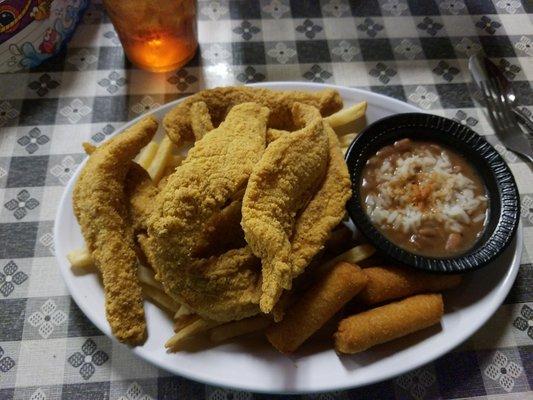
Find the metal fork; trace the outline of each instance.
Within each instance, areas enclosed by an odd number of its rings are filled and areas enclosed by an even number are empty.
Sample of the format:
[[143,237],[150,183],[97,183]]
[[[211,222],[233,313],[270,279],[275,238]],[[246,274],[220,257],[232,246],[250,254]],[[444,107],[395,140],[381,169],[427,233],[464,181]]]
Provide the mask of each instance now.
[[486,105],[490,119],[497,136],[505,146],[509,150],[519,154],[526,158],[533,163],[533,151],[529,142],[526,136],[514,118],[511,107],[507,102],[503,94],[503,89],[500,82],[494,78],[489,76],[489,81],[479,81],[478,84],[481,90],[482,95]]
[[512,84],[503,73],[500,68],[493,63],[488,57],[480,57],[478,63],[482,64],[490,78],[498,82],[498,88],[497,92],[502,95],[505,101],[509,106],[515,117],[523,126],[527,134],[533,135],[533,121],[530,120],[528,115],[523,110],[519,108],[516,100],[516,96]]

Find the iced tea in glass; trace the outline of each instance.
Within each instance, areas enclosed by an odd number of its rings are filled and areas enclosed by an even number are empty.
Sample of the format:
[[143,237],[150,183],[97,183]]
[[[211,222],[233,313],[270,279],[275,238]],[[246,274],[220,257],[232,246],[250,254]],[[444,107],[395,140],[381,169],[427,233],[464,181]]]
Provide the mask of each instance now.
[[197,39],[196,10],[196,0],[104,0],[104,5],[117,32],[127,57],[132,63],[140,68],[156,72],[163,72],[178,69],[188,62],[194,55],[198,44]]

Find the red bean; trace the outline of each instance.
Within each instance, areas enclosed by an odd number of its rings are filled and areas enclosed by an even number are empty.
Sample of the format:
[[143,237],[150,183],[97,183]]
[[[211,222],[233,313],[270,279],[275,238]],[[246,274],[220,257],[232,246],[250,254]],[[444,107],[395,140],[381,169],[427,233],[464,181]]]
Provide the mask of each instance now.
[[399,140],[394,143],[394,147],[398,150],[402,152],[411,149],[412,142],[411,141],[409,138],[406,138]]
[[384,159],[385,158],[390,155],[394,152],[394,148],[392,146],[388,146],[384,147],[376,152],[376,157],[377,156]]
[[452,250],[456,250],[459,246],[461,242],[461,235],[457,233],[451,233],[448,237],[447,242],[446,240],[445,250],[452,251]]
[[427,227],[419,230],[418,232],[421,236],[428,237],[436,237],[438,234],[439,233],[435,230],[437,229],[427,228]]

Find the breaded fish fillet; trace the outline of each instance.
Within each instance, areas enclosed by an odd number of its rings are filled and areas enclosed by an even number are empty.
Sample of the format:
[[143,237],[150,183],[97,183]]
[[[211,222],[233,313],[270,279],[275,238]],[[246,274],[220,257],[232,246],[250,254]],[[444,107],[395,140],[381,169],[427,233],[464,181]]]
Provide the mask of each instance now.
[[202,234],[199,238],[197,245],[193,254],[194,258],[203,258],[207,256],[211,256],[221,254],[230,249],[235,249],[245,247],[246,243],[241,225],[242,213],[241,215],[242,200],[233,200],[230,204],[214,215],[209,219]]
[[269,109],[254,103],[244,103],[234,107],[220,126],[206,134],[189,152],[187,157],[170,177],[157,198],[155,209],[148,221],[148,235],[139,241],[150,263],[157,272],[156,277],[163,285],[167,293],[185,304],[203,317],[220,321],[244,318],[258,312],[260,269],[258,260],[247,247],[229,251],[225,254],[204,259],[193,258],[194,253],[200,242],[201,236],[212,216],[221,210],[238,191],[245,187],[254,165],[260,160],[265,148],[265,138]]
[[127,217],[124,181],[130,166],[130,162],[136,155],[153,137],[158,127],[157,121],[151,117],[147,117],[102,145],[91,154],[76,183],[73,195],[73,204],[74,212],[81,228],[87,247],[102,275],[105,293],[107,318],[114,334],[120,341],[132,344],[140,344],[145,340],[146,332],[141,288],[137,278],[136,266],[137,260],[133,243],[132,230],[125,221]]
[[255,102],[269,108],[270,114],[268,126],[274,128],[286,129],[292,125],[291,107],[296,102],[307,104],[318,108],[323,117],[342,109],[342,99],[337,91],[328,89],[319,92],[277,91],[266,89],[240,86],[242,87],[222,87],[201,91],[189,97],[174,108],[165,116],[163,123],[167,134],[173,142],[179,145],[185,140],[193,140],[194,136],[191,126],[191,107],[198,102],[204,102],[207,106],[212,122],[215,127],[219,125],[233,106],[246,102]]
[[[348,170],[342,154],[336,134],[329,125],[325,123],[329,141],[329,161],[325,178],[316,194],[299,214],[296,220],[291,241],[292,250],[290,258],[291,274],[293,278],[299,276],[323,248],[332,231],[341,221],[345,213],[345,205],[351,194],[351,183]],[[276,321],[283,319],[285,304],[279,301],[273,309],[273,314]]]
[[161,243],[149,236],[141,235],[138,240],[149,263],[157,272],[156,279],[162,283],[166,293],[202,317],[210,320],[223,321],[237,320],[255,315],[259,312],[259,299],[261,292],[261,264],[248,247],[230,250],[223,254],[203,259],[198,259],[183,257],[172,260],[161,257],[165,249],[160,247]]
[[200,102],[193,103],[190,108],[190,115],[191,129],[194,135],[195,141],[199,140],[208,132],[214,129],[211,119],[210,113],[206,103],[202,101],[198,101]]
[[146,223],[153,210],[154,204],[154,200],[158,193],[158,189],[153,183],[147,171],[137,163],[132,161],[125,180],[125,195],[129,202],[129,219],[135,232],[146,228]]
[[294,269],[291,264],[292,245],[291,241],[298,212],[308,203],[320,186],[327,169],[329,157],[329,143],[325,125],[319,112],[316,108],[296,102],[293,106],[293,116],[297,125],[304,126],[299,130],[282,136],[269,145],[259,163],[255,166],[247,186],[243,200],[242,213],[242,224],[246,240],[254,252],[262,261],[262,294],[260,304],[261,310],[266,313],[270,312],[284,289],[289,289],[294,275]]
[[293,236],[291,240],[292,246],[291,263],[293,277],[299,276],[309,264],[314,256],[323,248],[331,232],[341,221],[345,214],[345,205],[351,194],[351,183],[348,170],[342,154],[336,134],[329,125],[325,123],[325,127],[329,141],[329,161],[325,178],[316,194],[301,212],[296,221]]

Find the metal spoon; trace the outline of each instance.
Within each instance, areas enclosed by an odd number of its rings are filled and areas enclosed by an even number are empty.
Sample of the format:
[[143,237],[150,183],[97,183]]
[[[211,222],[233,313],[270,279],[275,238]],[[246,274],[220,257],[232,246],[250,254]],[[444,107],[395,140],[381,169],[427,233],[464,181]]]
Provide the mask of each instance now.
[[504,95],[507,99],[512,108],[512,111],[520,123],[526,127],[529,134],[533,135],[533,121],[529,117],[522,109],[518,108],[518,104],[516,102],[516,96],[513,88],[510,81],[506,78],[502,71],[491,61],[487,57],[483,57],[483,61],[488,72],[499,81]]

